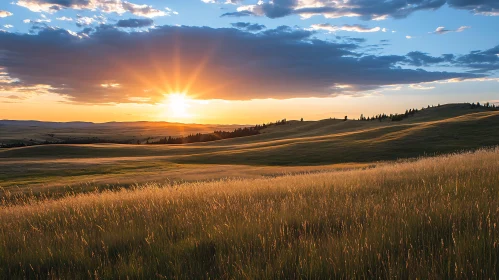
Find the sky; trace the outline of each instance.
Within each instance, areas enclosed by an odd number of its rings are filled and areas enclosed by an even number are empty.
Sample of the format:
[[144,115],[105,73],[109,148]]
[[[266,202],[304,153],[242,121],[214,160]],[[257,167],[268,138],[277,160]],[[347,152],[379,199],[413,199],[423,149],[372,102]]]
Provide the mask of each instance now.
[[0,0],[0,119],[56,121],[162,121],[191,123],[250,124],[274,121],[282,118],[313,120],[347,116],[355,118],[383,113],[400,113],[407,109],[439,104],[465,102],[499,103],[499,0],[195,0]]

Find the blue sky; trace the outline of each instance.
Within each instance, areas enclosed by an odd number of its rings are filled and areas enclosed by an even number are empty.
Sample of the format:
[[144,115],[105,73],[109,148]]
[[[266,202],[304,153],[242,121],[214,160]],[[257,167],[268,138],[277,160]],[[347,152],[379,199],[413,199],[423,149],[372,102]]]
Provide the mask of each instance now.
[[[190,98],[201,100],[221,100],[244,102],[248,107],[254,100],[315,98],[333,104],[348,96],[348,106],[386,102],[386,97],[392,100],[391,110],[400,110],[411,104],[462,102],[466,101],[499,102],[499,0],[417,0],[405,1],[345,0],[341,1],[321,0],[228,1],[194,0],[172,1],[160,0],[13,0],[0,2],[0,107],[15,106],[22,108],[22,103],[36,95],[40,104],[46,94],[46,105],[55,100],[71,106],[97,106],[135,103],[152,105],[161,103],[165,93],[189,90]],[[312,108],[308,115],[314,118]]]

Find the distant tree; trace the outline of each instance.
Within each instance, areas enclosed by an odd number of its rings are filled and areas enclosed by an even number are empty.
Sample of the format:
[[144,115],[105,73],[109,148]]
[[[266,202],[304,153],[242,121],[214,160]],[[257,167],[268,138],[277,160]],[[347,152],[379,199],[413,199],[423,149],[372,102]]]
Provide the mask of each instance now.
[[347,121],[348,117],[349,116],[345,116],[344,119],[344,121]]
[[303,118],[302,117],[300,121],[303,122]]

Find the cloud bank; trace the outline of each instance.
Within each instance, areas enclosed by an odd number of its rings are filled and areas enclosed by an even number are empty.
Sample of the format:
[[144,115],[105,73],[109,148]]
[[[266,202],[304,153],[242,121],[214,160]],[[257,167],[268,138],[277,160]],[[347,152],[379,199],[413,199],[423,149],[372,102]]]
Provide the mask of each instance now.
[[467,10],[475,14],[494,16],[499,15],[499,2],[496,0],[414,0],[409,1],[403,0],[382,1],[378,0],[350,0],[342,1],[320,0],[262,0],[255,4],[238,6],[237,12],[226,13],[221,16],[246,16],[250,15],[263,16],[271,18],[278,18],[291,15],[299,15],[306,18],[317,15],[321,15],[327,18],[352,17],[359,17],[365,20],[381,20],[389,17],[394,18],[404,18],[415,12],[423,10],[436,10],[447,4],[451,8]]
[[[160,102],[165,93],[185,90],[201,99],[243,100],[261,98],[323,97],[362,91],[392,85],[413,84],[443,80],[475,78],[499,67],[499,47],[462,56],[433,57],[423,53],[412,53],[404,56],[396,55],[374,55],[364,54],[359,42],[352,41],[345,43],[319,40],[313,37],[314,32],[284,26],[255,33],[233,28],[219,28],[178,26],[161,26],[150,29],[146,32],[126,32],[112,25],[101,25],[96,28],[86,30],[85,37],[62,29],[50,28],[41,29],[34,35],[0,32],[0,67],[13,82],[2,84],[4,91],[9,87],[31,87],[43,85],[51,92],[63,94],[75,102],[95,103],[128,102],[144,97],[150,98],[150,102]],[[403,66],[419,67],[435,65],[441,63],[454,64],[467,67],[478,74],[428,71],[421,69],[408,69]],[[127,26],[143,24],[132,20],[120,23]]]

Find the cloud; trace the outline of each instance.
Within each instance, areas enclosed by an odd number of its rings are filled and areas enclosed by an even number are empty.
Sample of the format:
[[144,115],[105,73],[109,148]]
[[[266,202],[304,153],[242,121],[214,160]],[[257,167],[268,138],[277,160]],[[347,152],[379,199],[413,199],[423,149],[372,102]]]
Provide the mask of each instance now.
[[164,11],[160,11],[162,10],[155,9],[151,6],[145,4],[143,5],[135,4],[128,2],[124,1],[122,5],[125,10],[135,15],[140,16],[146,17],[150,18],[164,16],[168,14]]
[[232,4],[234,5],[242,3],[243,0],[227,0],[223,1],[211,0],[201,0],[202,2],[210,4],[222,4],[220,3],[227,4]]
[[429,66],[433,64],[436,64],[446,62],[450,62],[454,59],[454,55],[444,55],[440,57],[433,57],[425,53],[417,51],[412,51],[414,52],[411,52],[406,55],[408,63],[414,66],[420,67],[423,66]]
[[33,20],[27,19],[23,20],[24,23],[29,23],[33,24],[42,23],[50,23],[51,21],[50,19],[46,19],[42,18],[43,19],[37,19]]
[[7,25],[4,25],[4,28],[10,29],[8,28],[13,28],[14,26],[9,24],[5,24]]
[[76,25],[79,27],[82,27],[92,25],[96,20],[93,18],[92,17],[78,16],[76,21]]
[[445,4],[446,0],[422,0],[400,1],[357,0],[341,1],[319,0],[266,0],[260,1],[254,5],[246,5],[238,8],[238,12],[248,11],[255,15],[262,16],[266,16],[270,18],[277,18],[295,14],[300,15],[305,18],[317,15],[321,15],[327,18],[352,17],[359,17],[366,20],[383,20],[389,17],[398,18],[404,18],[416,11],[437,9]]
[[445,28],[445,27],[442,26],[437,28],[436,29],[434,32],[430,32],[430,33],[437,34],[441,35],[444,34],[451,32],[461,32],[472,27],[468,26],[462,26],[455,30],[450,30]]
[[57,20],[64,21],[73,21],[73,19],[72,18],[63,16],[63,17],[56,18]]
[[496,0],[416,0],[407,1],[397,0],[390,1],[368,0],[346,0],[342,1],[322,0],[261,0],[256,4],[240,6],[236,12],[230,14],[234,16],[241,15],[250,15],[265,16],[271,18],[277,18],[292,15],[299,15],[305,18],[317,15],[321,15],[327,18],[352,17],[359,17],[365,20],[384,20],[388,18],[404,18],[415,12],[423,10],[434,10],[438,9],[446,4],[453,8],[467,10],[476,14],[495,16],[499,15],[499,2]]
[[407,39],[412,39],[412,36],[408,35],[404,37]]
[[265,25],[257,24],[253,24],[245,22],[238,22],[234,23],[231,23],[232,26],[239,29],[249,31],[260,31],[266,28],[266,26]]
[[180,14],[178,12],[173,10],[170,8],[166,7],[165,9],[166,13],[167,16],[176,15]]
[[[457,78],[464,79],[485,76],[466,73],[434,72],[421,69],[404,69],[402,64],[410,64],[407,57],[402,55],[368,55],[356,42],[343,43],[320,40],[314,37],[314,32],[283,26],[254,33],[231,28],[219,28],[178,26],[158,26],[146,32],[123,31],[110,25],[102,25],[87,31],[86,36],[77,36],[65,30],[52,28],[40,29],[36,35],[0,32],[0,66],[8,75],[17,81],[16,86],[31,87],[45,84],[48,91],[64,95],[74,102],[93,103],[126,102],[148,98],[149,102],[161,102],[165,93],[182,91],[188,89],[188,93],[200,99],[216,99],[243,100],[261,98],[323,97],[343,94],[340,85],[349,85],[348,90],[344,88],[345,94],[384,87],[390,85],[413,84]],[[3,87],[13,87],[11,83]]]
[[430,90],[436,88],[432,86],[425,86],[421,84],[412,84],[408,86],[410,87],[410,88],[418,90]]
[[152,26],[154,23],[155,22],[151,19],[128,19],[124,20],[119,20],[116,25],[117,27],[128,28],[139,28]]
[[481,51],[473,51],[465,55],[455,58],[455,62],[460,65],[468,67],[473,69],[473,72],[480,73],[484,73],[486,72],[499,70],[499,45],[495,47],[487,50]]
[[477,14],[492,16],[499,16],[499,2],[496,0],[448,0],[447,2],[450,7],[454,8],[467,10]]
[[383,30],[379,27],[369,28],[363,25],[356,25],[358,24],[350,25],[344,25],[340,26],[328,24],[315,24],[310,27],[314,30],[325,30],[331,32],[343,31],[354,32],[364,33],[371,32],[378,32]]
[[222,14],[221,17],[242,17],[254,15],[252,12],[248,11],[239,11],[235,12],[231,12]]
[[10,11],[0,10],[0,18],[8,17],[13,15],[13,13],[9,12]]
[[499,45],[497,46],[486,50],[474,51],[464,55],[444,54],[438,57],[434,57],[422,52],[411,52],[407,54],[405,62],[410,65],[420,67],[420,66],[445,65],[456,67],[460,67],[469,69],[468,71],[472,73],[486,73],[499,70]]
[[149,18],[174,14],[175,12],[168,8],[164,11],[156,9],[151,6],[144,4],[142,5],[120,0],[19,0],[15,3],[34,12],[45,12],[52,13],[60,10],[69,8],[77,10],[99,10],[106,13],[116,13],[121,14],[128,12],[138,16],[149,17]]

